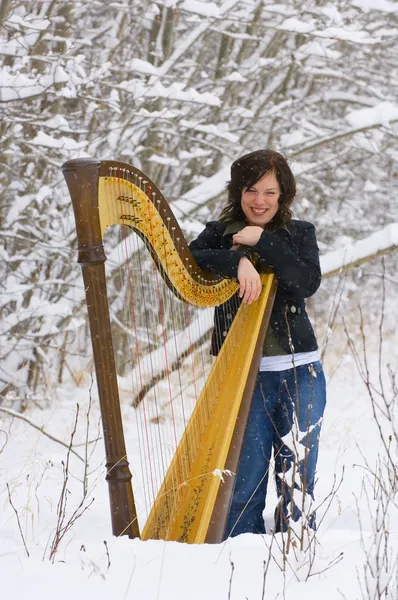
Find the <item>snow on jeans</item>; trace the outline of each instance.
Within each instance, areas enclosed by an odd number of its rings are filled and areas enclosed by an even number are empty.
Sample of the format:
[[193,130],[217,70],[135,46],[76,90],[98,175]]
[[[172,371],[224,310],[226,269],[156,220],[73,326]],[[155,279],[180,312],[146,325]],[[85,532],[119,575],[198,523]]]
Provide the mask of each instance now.
[[[326,390],[325,379],[320,361],[283,371],[259,373],[254,393],[235,485],[226,531],[227,536],[248,532],[255,533],[265,533],[264,522],[262,514],[264,508],[272,449],[274,447],[275,475],[280,507],[287,518],[300,519],[304,491],[310,501],[313,497],[320,429],[326,401]],[[276,525],[276,530],[282,528],[279,521]],[[310,518],[309,525],[314,527],[314,523]]]

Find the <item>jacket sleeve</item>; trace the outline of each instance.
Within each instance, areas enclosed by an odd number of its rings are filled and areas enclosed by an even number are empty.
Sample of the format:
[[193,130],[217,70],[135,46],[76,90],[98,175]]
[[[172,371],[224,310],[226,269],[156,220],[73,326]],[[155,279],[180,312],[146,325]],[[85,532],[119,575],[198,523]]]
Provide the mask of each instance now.
[[273,268],[275,273],[279,278],[282,285],[287,292],[304,298],[312,296],[318,288],[321,282],[321,273],[319,261],[319,253],[314,226],[310,223],[304,223],[304,227],[301,233],[297,253],[292,250],[287,242],[274,233],[264,231],[253,250]]
[[206,224],[206,228],[196,239],[191,242],[189,246],[194,258],[201,268],[218,274],[226,278],[237,279],[238,266],[241,258],[247,255],[243,252],[222,248],[224,226],[215,220]]

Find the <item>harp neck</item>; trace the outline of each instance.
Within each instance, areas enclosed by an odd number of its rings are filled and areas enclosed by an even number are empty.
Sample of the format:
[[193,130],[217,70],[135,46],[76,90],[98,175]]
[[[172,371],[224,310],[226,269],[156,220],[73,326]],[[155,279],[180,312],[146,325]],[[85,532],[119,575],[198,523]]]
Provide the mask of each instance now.
[[80,159],[66,162],[63,169],[73,203],[78,241],[78,262],[83,265],[100,263],[106,260],[103,245],[103,235],[108,226],[121,225],[135,231],[147,246],[161,275],[169,287],[178,298],[188,303],[199,306],[214,306],[222,304],[235,294],[239,287],[236,281],[227,280],[216,274],[204,271],[195,261],[180,227],[164,197],[156,185],[138,169],[126,163],[111,161],[99,161],[91,159]]

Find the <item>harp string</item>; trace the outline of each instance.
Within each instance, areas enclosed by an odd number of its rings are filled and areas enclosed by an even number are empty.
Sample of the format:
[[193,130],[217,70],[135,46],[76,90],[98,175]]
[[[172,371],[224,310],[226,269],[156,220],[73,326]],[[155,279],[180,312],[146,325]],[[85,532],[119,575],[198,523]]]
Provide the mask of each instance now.
[[[171,416],[173,451],[177,458],[176,472],[173,479],[173,485],[178,485],[184,476],[184,468],[182,458],[180,454],[176,454],[178,443],[178,438],[176,428],[176,419],[173,394],[172,391],[170,366],[170,362],[167,343],[165,325],[166,327],[166,316],[164,313],[165,304],[161,301],[160,284],[160,276],[157,269],[154,270],[155,280],[155,287],[159,304],[161,333],[163,344],[165,368],[166,373],[168,398],[171,411]],[[152,220],[148,209],[148,213],[150,236],[150,240],[154,248],[155,245],[155,237]],[[166,263],[164,266],[167,274],[168,274],[167,255],[166,253]],[[164,232],[165,225],[163,225],[163,244],[165,243]],[[172,327],[174,327],[174,323],[172,323]]]
[[[143,362],[141,358],[133,289],[133,278],[130,257],[134,255],[141,257],[137,242],[127,226],[123,225],[119,227],[121,242],[120,247],[124,252],[120,263],[122,273],[127,272],[126,283],[128,300],[125,304],[126,313],[129,320],[130,330],[134,333],[128,337],[129,351],[131,358],[135,357],[135,362],[138,368],[132,372],[132,389],[142,388],[144,383]],[[150,449],[153,444],[150,440],[150,432],[148,427],[147,410],[146,403],[144,403],[141,411],[137,413],[136,425],[139,450],[141,471],[149,474],[143,481],[143,491],[146,510],[150,507],[156,488],[155,475],[150,457]],[[123,210],[122,191],[119,179],[111,178],[111,185],[107,187],[111,193],[108,199],[115,212],[114,217],[114,222],[118,222]],[[115,196],[117,201],[112,201]]]
[[[151,446],[153,449],[153,439],[150,439],[149,433],[151,430],[149,423],[151,419],[150,411],[148,409],[148,402],[146,397],[143,402],[143,412],[139,410],[139,414],[143,415],[143,421],[145,429],[147,456],[146,466],[143,471],[147,470],[151,474],[150,478],[153,482],[153,474],[157,466],[163,463],[162,474],[163,477],[165,470],[162,452],[158,452],[155,458],[152,457]],[[141,252],[136,252],[137,248],[133,249],[125,249],[125,260],[127,265],[128,279],[130,280],[129,287],[129,293],[132,300],[128,303],[131,307],[130,318],[132,322],[131,330],[135,331],[135,337],[138,338],[137,332],[136,319],[134,315],[134,306],[135,300],[131,283],[130,263],[129,258],[134,251],[137,254],[140,265],[140,271],[143,271]],[[163,324],[165,320],[165,311],[163,307],[167,307],[167,301],[164,295],[161,297],[161,291],[165,287],[159,285],[159,275],[155,270],[155,279],[150,278],[150,283],[155,282],[154,289],[151,290],[150,295],[152,298],[157,296],[159,302],[160,314],[160,323]],[[186,328],[189,319],[188,308],[185,305],[185,323],[182,323],[181,319],[183,319],[184,313],[177,312],[177,319],[173,309],[173,303],[171,303],[171,309],[173,313],[172,320],[175,331],[177,322],[177,328],[181,331]],[[126,244],[137,239],[136,235],[127,235],[125,226],[123,238]],[[152,489],[149,491],[149,495],[154,498],[154,489],[159,487],[162,477],[157,476],[155,485],[151,485]],[[174,445],[175,447],[177,438],[175,423],[175,418],[173,413],[172,417]],[[120,187],[117,191],[117,195],[120,199],[123,195],[123,191],[120,186],[121,177],[118,177],[115,183]],[[186,468],[181,473],[179,479],[174,483],[177,485],[186,478]],[[146,323],[149,338],[149,331],[153,326],[157,326],[159,323],[149,323],[147,318]],[[155,404],[157,405],[156,416],[159,416],[159,406],[157,400],[157,392],[155,388],[154,392],[155,398]],[[173,412],[173,394],[170,393],[171,387],[169,384],[169,401]],[[144,366],[144,371],[149,369],[153,372],[155,371],[153,364]],[[141,386],[142,388],[143,380],[141,369],[138,372]],[[181,379],[179,379],[180,383],[179,395],[183,401]],[[141,295],[143,296],[145,292],[142,278],[140,278],[142,291]],[[138,363],[142,362],[139,352],[139,347],[137,345]],[[167,347],[164,343],[166,363],[168,362],[167,351]],[[162,324],[162,334],[165,342],[165,330]],[[170,369],[167,369],[167,374],[170,385]],[[188,416],[187,415],[183,414],[183,419],[186,424]],[[184,413],[184,403],[180,402],[183,411]],[[119,212],[123,208],[120,201]],[[116,220],[121,215],[115,215]],[[180,314],[180,323],[177,320]],[[145,505],[151,504],[146,501]],[[154,313],[149,313],[150,317]],[[145,462],[141,458],[141,463]],[[188,326],[189,336],[190,330]]]
[[[127,296],[128,300],[125,304],[126,312],[129,320],[130,330],[134,334],[129,336],[129,352],[137,368],[132,371],[132,389],[142,389],[144,382],[144,373],[152,366],[145,364],[145,358],[141,354],[139,339],[138,330],[134,289],[138,274],[132,272],[131,256],[137,256],[141,262],[141,254],[137,238],[127,226],[123,225],[119,227],[121,242],[120,246],[124,255],[118,264],[125,265],[126,276]],[[148,404],[144,402],[141,410],[136,413],[136,422],[137,436],[139,448],[141,472],[146,473],[146,478],[141,478],[146,512],[150,509],[161,475],[155,472],[160,460],[152,460],[151,455],[154,449],[159,454],[157,441],[154,437],[154,433],[149,426]],[[111,207],[115,210],[114,222],[118,222],[121,214],[123,214],[123,190],[121,186],[121,177],[111,179],[111,185],[107,188],[111,191],[110,196]],[[148,322],[148,315],[145,311],[144,329],[146,327],[146,336],[149,341],[150,326]],[[137,284],[143,289],[143,281],[140,277]],[[155,395],[155,406],[157,411],[157,399]],[[118,200],[112,202],[113,197]]]
[[[147,441],[147,462],[150,472],[156,474],[155,483],[151,485],[150,494],[150,501],[148,509],[153,503],[155,495],[160,485],[162,478],[162,466],[164,462],[162,449],[164,442],[161,436],[161,429],[159,428],[155,431],[151,424],[154,419],[159,420],[160,412],[159,408],[160,400],[158,394],[157,388],[155,387],[152,394],[153,398],[153,403],[148,396],[144,397],[142,403],[142,411]],[[151,277],[144,280],[144,266],[147,259],[142,256],[142,252],[138,252],[138,258],[140,278],[139,278],[141,290],[140,297],[144,299],[149,287],[149,294],[151,298],[158,298],[160,315],[160,319],[157,324],[154,320],[154,312],[144,307],[145,323],[147,331],[147,337],[150,338],[150,331],[154,331],[159,324],[163,325],[164,318],[163,311],[163,304],[159,295],[159,286],[154,283]],[[153,355],[150,353],[144,357],[144,370],[151,373],[152,377],[156,371],[157,366],[153,359]],[[129,237],[137,241],[137,237],[134,234]],[[133,297],[130,302],[135,303]],[[140,357],[136,358],[140,361]]]
[[[142,405],[143,419],[145,426],[145,432],[147,440],[147,463],[149,466],[149,471],[154,474],[151,482],[149,507],[153,504],[153,500],[162,479],[162,468],[163,459],[162,448],[163,442],[160,429],[156,430],[150,425],[154,419],[158,419],[160,413],[159,408],[160,400],[156,387],[153,391],[153,402],[149,402],[149,397],[144,397]],[[152,279],[144,276],[146,271],[144,267],[147,261],[146,257],[141,250],[137,252],[139,269],[140,300],[144,298],[149,285],[151,298],[156,298],[155,289],[152,289]],[[153,312],[144,303],[144,312],[145,324],[148,340],[150,337],[151,333],[156,325]],[[154,363],[152,354],[146,354],[143,361],[144,371],[151,373],[152,377],[156,371],[156,363]],[[138,244],[138,238],[133,232],[129,237]],[[130,301],[134,303],[136,299],[132,298]],[[141,357],[137,357],[137,361],[141,361]],[[133,207],[133,213],[136,217],[135,210]]]
[[[142,400],[139,407],[135,410],[137,435],[140,458],[141,482],[137,487],[138,476],[133,472],[135,493],[142,490],[143,502],[147,514],[153,504],[173,453],[182,434],[182,429],[177,421],[181,420],[185,427],[207,377],[209,344],[202,344],[196,355],[192,354],[183,360],[183,369],[188,367],[191,383],[187,383],[187,374],[178,370],[172,373],[172,363],[178,355],[181,332],[186,332],[188,346],[193,349],[196,340],[201,340],[201,326],[197,316],[201,309],[193,309],[188,305],[177,300],[164,283],[156,268],[148,276],[148,262],[152,263],[147,254],[143,255],[140,238],[124,224],[120,229],[120,248],[123,254],[118,264],[124,264],[128,282],[124,283],[128,300],[124,308],[128,325],[128,349],[134,365],[131,377],[131,388],[138,390],[143,389],[149,377],[153,379],[160,370],[160,354],[166,364],[165,375],[166,386],[158,383]],[[184,449],[173,469],[172,483],[167,491],[174,491],[169,495],[171,512],[183,493],[183,483],[188,479],[192,457],[196,454],[225,377],[226,368],[239,341],[239,331],[226,344],[219,376],[206,387],[206,396],[191,436],[184,441]],[[129,211],[133,221],[139,217],[134,204],[135,194],[134,189],[124,187],[123,180],[129,181],[146,193],[156,207],[156,194],[145,188],[145,183],[118,171],[112,174],[111,185],[106,186],[114,212],[114,222],[121,222],[120,216],[126,213],[127,191],[131,197]],[[163,243],[167,231],[180,254],[181,242],[167,221],[163,230]],[[153,331],[159,331],[162,339],[161,352],[143,351],[152,348]],[[239,302],[234,296],[228,308],[223,306],[224,318],[228,317],[227,310],[237,310]],[[141,308],[137,313],[136,309],[145,297],[150,297],[153,306]],[[170,418],[163,424],[158,424],[166,407],[170,410]],[[167,275],[171,271],[167,254],[162,267]],[[133,264],[137,264],[140,275],[138,279]],[[155,234],[151,226],[151,241],[154,242]],[[181,274],[182,289],[187,282]],[[218,330],[217,335],[222,338],[224,332]],[[153,307],[154,299],[157,303],[157,311]],[[204,309],[203,313],[208,314],[210,309]],[[192,267],[186,263],[187,271]],[[187,395],[194,398],[187,401]],[[135,256],[136,263],[130,259]]]

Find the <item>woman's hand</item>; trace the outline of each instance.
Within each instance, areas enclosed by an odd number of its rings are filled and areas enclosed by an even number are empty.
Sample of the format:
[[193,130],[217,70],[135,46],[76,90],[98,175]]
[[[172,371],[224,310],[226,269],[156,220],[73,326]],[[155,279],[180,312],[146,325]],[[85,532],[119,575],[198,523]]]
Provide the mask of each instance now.
[[247,257],[241,257],[238,267],[238,280],[240,284],[239,297],[243,299],[241,301],[250,305],[253,301],[257,300],[261,292],[261,283],[259,274]]
[[239,244],[250,246],[255,246],[258,242],[262,233],[263,233],[263,228],[259,226],[245,226],[242,230],[235,234],[234,234],[232,239],[234,245]]

